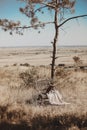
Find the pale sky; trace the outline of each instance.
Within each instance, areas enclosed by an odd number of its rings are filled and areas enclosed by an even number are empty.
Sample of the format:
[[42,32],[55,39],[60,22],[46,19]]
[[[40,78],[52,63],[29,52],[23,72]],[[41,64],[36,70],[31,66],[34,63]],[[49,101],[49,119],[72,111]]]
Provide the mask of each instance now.
[[[39,35],[38,30],[28,30],[24,31],[24,35],[22,36],[18,35],[14,33],[13,36],[9,35],[9,32],[5,32],[0,29],[0,46],[47,46],[45,45],[50,46],[52,41],[54,37],[54,27],[53,25],[49,25],[44,28],[46,29],[41,29],[41,33]],[[68,22],[60,29],[59,34],[58,45],[64,46],[69,45],[87,45],[87,18],[81,18],[77,20],[73,20]],[[0,4],[0,19],[3,18],[7,18],[12,20],[12,19],[16,21],[17,20],[22,20],[22,21],[24,24],[29,22],[28,18],[27,18],[18,11],[19,7],[23,6],[23,4],[19,2],[15,2],[15,0],[8,0],[8,3],[6,2],[7,0],[3,0]],[[67,14],[67,17],[74,16],[82,14],[87,14],[87,0],[77,0],[77,3],[75,7],[75,13],[72,15]],[[51,20],[52,16],[51,14],[46,13],[46,15],[40,18],[45,21],[46,20]]]

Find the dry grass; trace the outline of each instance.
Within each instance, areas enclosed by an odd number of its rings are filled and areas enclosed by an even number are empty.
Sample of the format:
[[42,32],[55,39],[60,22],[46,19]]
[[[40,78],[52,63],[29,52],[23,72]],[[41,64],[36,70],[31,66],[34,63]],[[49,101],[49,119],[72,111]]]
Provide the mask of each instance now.
[[[15,65],[17,66],[12,66],[0,68],[0,96],[1,94],[0,101],[0,116],[1,122],[4,122],[8,127],[9,129],[9,124],[10,122],[12,126],[12,130],[16,129],[25,129],[40,130],[44,129],[49,130],[47,129],[54,130],[58,129],[61,130],[68,130],[66,129],[73,130],[79,130],[82,126],[87,127],[87,71],[78,69],[77,71],[70,69],[72,70],[67,70],[63,68],[61,69],[57,67],[56,74],[55,83],[56,81],[56,89],[57,89],[62,93],[64,100],[70,103],[69,105],[62,106],[42,105],[38,105],[37,100],[38,95],[42,92],[44,88],[46,88],[49,81],[50,70],[49,66],[43,66],[35,67],[29,66],[27,67],[23,66],[19,66]],[[31,81],[29,79],[29,83],[25,85],[23,84],[24,82],[23,78],[31,78],[28,76],[32,76]],[[29,75],[21,75],[25,77],[22,77],[21,79],[20,74],[25,74],[27,73]],[[17,128],[14,128],[14,124],[18,125]],[[29,71],[33,69],[33,70],[35,72]],[[2,128],[2,124],[1,123],[0,128]],[[27,87],[24,86],[28,85],[27,86]]]

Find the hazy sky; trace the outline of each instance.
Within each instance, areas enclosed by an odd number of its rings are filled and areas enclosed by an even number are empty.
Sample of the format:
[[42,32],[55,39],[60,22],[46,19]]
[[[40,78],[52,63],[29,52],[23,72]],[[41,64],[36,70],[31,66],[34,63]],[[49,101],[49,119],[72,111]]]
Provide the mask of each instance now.
[[[41,30],[41,32],[39,35],[37,30],[28,30],[24,31],[24,35],[22,36],[18,35],[14,33],[13,36],[9,35],[9,33],[7,32],[5,32],[0,29],[0,46],[35,46],[33,45],[37,46],[37,45],[41,46],[45,45],[49,46],[52,44],[50,44],[53,39],[54,35],[54,27],[53,25],[49,25],[44,28],[46,29]],[[60,29],[58,43],[60,45],[87,45],[87,18],[85,17],[86,18],[81,18],[77,20],[73,20],[68,22]],[[29,19],[24,15],[19,12],[19,7],[23,6],[23,3],[15,0],[0,0],[0,19],[2,18],[6,18],[17,21],[17,20],[21,20],[24,25],[29,23]],[[75,7],[75,13],[70,15],[69,16],[69,12],[67,13],[67,17],[74,16],[74,15],[87,14],[87,0],[75,0],[77,1]],[[50,21],[53,17],[53,15],[48,13],[47,13],[42,16],[41,15],[41,19],[45,21],[45,20]]]

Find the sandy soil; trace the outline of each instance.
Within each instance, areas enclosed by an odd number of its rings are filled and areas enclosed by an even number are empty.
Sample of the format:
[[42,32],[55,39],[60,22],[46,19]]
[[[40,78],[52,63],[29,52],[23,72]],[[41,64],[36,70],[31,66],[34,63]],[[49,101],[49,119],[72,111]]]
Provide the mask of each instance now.
[[[27,63],[31,65],[37,65],[35,66],[42,65],[49,65],[51,62],[52,49],[49,47],[45,48],[47,47],[36,47],[38,48],[32,47],[28,48],[24,47],[26,48],[0,48],[0,66],[3,66],[16,64]],[[77,47],[79,48],[75,47],[76,48],[71,47],[67,47],[63,48],[64,47],[57,49],[57,55],[58,59],[56,61],[56,65],[59,64],[63,64],[61,63],[67,64],[71,64],[75,63],[73,61],[73,57],[76,56],[80,57],[80,58],[85,65],[87,62],[87,47]]]

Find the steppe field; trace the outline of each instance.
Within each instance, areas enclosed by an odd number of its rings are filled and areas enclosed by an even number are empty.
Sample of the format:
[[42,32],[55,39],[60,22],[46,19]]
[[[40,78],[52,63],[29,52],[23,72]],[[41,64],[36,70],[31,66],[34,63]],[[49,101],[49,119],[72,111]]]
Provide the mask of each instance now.
[[12,47],[8,48],[0,48],[0,130],[87,130],[87,47],[58,47],[57,50],[57,56],[55,70],[55,88],[62,94],[63,100],[69,103],[70,104],[62,105],[51,105],[48,100],[43,98],[39,100],[39,96],[46,90],[50,81],[50,76],[52,49],[51,47],[18,47],[10,48]]

